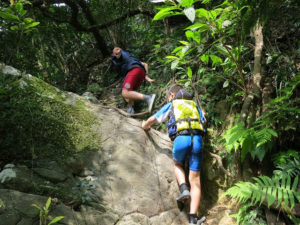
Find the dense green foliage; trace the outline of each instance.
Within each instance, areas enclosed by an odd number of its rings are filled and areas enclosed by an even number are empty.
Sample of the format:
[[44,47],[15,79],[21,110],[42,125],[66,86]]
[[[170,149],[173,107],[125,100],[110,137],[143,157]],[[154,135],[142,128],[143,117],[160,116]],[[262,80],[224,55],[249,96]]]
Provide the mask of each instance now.
[[[0,53],[0,61],[32,74],[57,87],[79,93],[89,90],[101,98],[107,98],[109,104],[121,105],[121,97],[117,97],[117,102],[111,102],[107,96],[112,84],[119,77],[111,70],[110,59],[110,52],[114,45],[130,51],[136,56],[149,64],[149,75],[157,81],[152,85],[139,88],[144,93],[158,92],[158,107],[165,102],[164,93],[172,82],[181,83],[195,95],[195,100],[206,110],[209,123],[210,139],[206,141],[215,153],[221,155],[227,169],[238,183],[226,192],[229,196],[236,197],[245,204],[235,216],[240,224],[266,224],[262,206],[256,203],[267,201],[267,207],[278,200],[274,208],[284,207],[284,212],[295,224],[297,220],[290,211],[294,205],[299,204],[299,148],[299,139],[300,31],[300,4],[298,0],[239,0],[235,1],[187,0],[162,1],[158,4],[152,4],[148,1],[115,0],[107,1],[76,1],[70,0],[55,4],[51,1],[1,1],[0,6],[0,45],[4,47]],[[74,145],[79,146],[76,151],[92,147],[88,144],[93,134],[88,137],[70,135],[76,130],[84,134],[80,124],[90,125],[94,122],[83,115],[79,105],[66,105],[62,96],[53,89],[45,94],[54,93],[56,99],[46,99],[36,93],[40,93],[36,86],[29,86],[34,91],[27,95],[22,95],[17,91],[24,80],[8,81],[1,75],[0,90],[0,134],[6,134],[6,138],[1,140],[1,149],[3,158],[11,157],[4,152],[16,150],[30,149],[33,156],[39,151],[43,154],[51,149],[65,149],[67,153]],[[261,43],[259,43],[256,31],[261,27]],[[78,118],[78,124],[71,121],[74,116]],[[244,171],[252,171],[250,176],[245,176]],[[64,138],[60,142],[54,134]],[[159,129],[166,129],[162,124]],[[258,189],[266,192],[257,193]],[[117,89],[114,94],[119,94]]]

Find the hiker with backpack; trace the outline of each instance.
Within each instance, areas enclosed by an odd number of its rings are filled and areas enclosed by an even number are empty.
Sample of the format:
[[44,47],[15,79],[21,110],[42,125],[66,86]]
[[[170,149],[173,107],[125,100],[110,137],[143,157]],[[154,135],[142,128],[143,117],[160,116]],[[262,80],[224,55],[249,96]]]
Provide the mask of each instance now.
[[131,114],[135,113],[133,106],[134,104],[134,100],[139,100],[146,101],[148,105],[148,111],[151,112],[155,99],[156,95],[154,94],[148,95],[140,93],[136,91],[141,84],[144,79],[151,83],[155,81],[148,76],[148,64],[140,61],[136,58],[129,52],[125,51],[118,47],[114,47],[112,57],[113,55],[112,63],[117,69],[120,75],[125,78],[122,87],[122,95],[126,101],[128,105],[127,112]]
[[[166,104],[157,112],[146,121],[143,121],[142,126],[143,130],[148,130],[155,122],[164,122],[168,118],[170,118],[168,124],[168,132],[169,136],[173,142],[173,151],[174,171],[181,193],[177,200],[179,202],[183,202],[188,199],[190,199],[189,225],[200,225],[205,219],[205,217],[199,218],[197,214],[200,203],[201,193],[200,171],[202,164],[202,159],[203,149],[202,136],[205,131],[204,124],[206,123],[205,114],[196,104],[192,99],[192,97],[182,86],[175,84],[169,90],[167,94],[167,99],[168,103]],[[184,168],[184,160],[189,156],[189,175],[190,191],[186,180]]]

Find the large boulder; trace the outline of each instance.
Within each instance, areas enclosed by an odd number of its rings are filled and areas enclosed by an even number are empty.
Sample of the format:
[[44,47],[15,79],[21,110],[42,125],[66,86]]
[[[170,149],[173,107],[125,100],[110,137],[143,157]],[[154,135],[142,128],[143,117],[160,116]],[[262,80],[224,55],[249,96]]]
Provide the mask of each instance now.
[[[0,71],[7,76],[12,73],[13,78],[5,79],[4,83],[0,84],[0,132],[1,136],[0,147],[0,165],[2,170],[0,174],[0,225],[8,224],[17,225],[34,225],[39,223],[39,212],[30,205],[34,204],[44,206],[49,196],[58,200],[50,207],[49,220],[59,216],[66,216],[58,224],[103,225],[132,225],[136,224],[151,225],[179,225],[188,224],[186,213],[188,206],[183,212],[179,211],[175,200],[179,192],[172,165],[172,144],[167,135],[152,129],[146,133],[141,127],[141,121],[125,117],[114,111],[98,104],[94,104],[86,98],[72,93],[61,91],[37,78],[30,75],[23,75],[1,64]],[[211,184],[215,186],[209,196],[213,196],[213,202],[206,198],[201,205],[202,212],[206,212],[205,206],[213,207],[217,199],[218,187],[215,174],[210,174]]]

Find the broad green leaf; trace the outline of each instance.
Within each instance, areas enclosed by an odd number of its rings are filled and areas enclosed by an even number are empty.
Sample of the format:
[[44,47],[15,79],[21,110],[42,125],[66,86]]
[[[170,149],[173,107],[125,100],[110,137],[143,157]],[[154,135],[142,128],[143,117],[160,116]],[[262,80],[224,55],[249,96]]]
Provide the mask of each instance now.
[[14,30],[18,30],[20,28],[16,25],[12,26],[9,28],[14,31]]
[[177,59],[178,61],[179,58],[175,56],[167,56],[164,58],[171,59],[175,59],[176,60]]
[[11,22],[18,22],[20,21],[18,17],[10,13],[3,11],[0,12],[0,17],[2,17],[2,18]]
[[32,18],[31,18],[28,17],[24,19],[25,24],[26,23],[30,23],[34,21]]
[[174,70],[177,66],[179,62],[178,60],[174,60],[171,65],[171,69]]
[[193,23],[195,19],[195,13],[196,15],[195,10],[193,6],[192,7],[186,8],[184,9],[184,13],[189,20]]
[[[183,48],[183,46],[180,46],[176,48],[172,51],[172,53],[176,53],[177,52]],[[176,56],[176,58],[177,58],[177,57]]]
[[180,43],[186,46],[190,45],[189,44],[189,42],[183,41],[179,41]]
[[208,30],[208,28],[207,24],[199,23],[195,23],[197,24],[194,24],[184,29],[187,30],[198,30],[198,29],[202,32]]
[[27,12],[27,10],[22,9],[21,13],[20,11],[20,16],[23,17]]
[[169,7],[165,8],[161,10],[154,16],[153,20],[160,20],[166,18],[168,16],[170,16],[174,14],[173,10],[175,10],[178,8],[176,7]]
[[209,17],[214,20],[215,20],[217,15],[216,11],[212,10],[211,10],[209,14]]
[[197,74],[201,75],[204,74],[205,70],[206,72],[206,69],[201,67],[201,68],[198,69]]
[[191,39],[194,39],[194,32],[193,32],[189,30],[185,32],[185,34],[188,40],[191,41]]
[[223,45],[219,44],[220,45],[216,45],[216,47],[218,51],[219,54],[220,52],[220,54],[225,56],[229,56],[229,55],[226,49]]
[[201,42],[201,32],[199,31],[194,31],[193,34],[194,32],[193,40],[197,42],[199,45]]
[[32,204],[32,206],[36,208],[40,211],[44,210],[43,209],[37,205],[36,204]]
[[188,46],[184,46],[182,49],[182,53],[183,55],[188,51],[190,47]]
[[28,29],[36,26],[40,24],[40,22],[34,22],[30,24],[24,26],[24,29]]
[[192,78],[192,71],[190,67],[188,67],[187,70],[187,74],[190,79]]
[[17,10],[20,14],[23,10],[23,4],[19,1],[18,3],[17,1],[16,8]]
[[197,9],[196,11],[196,15],[198,18],[205,17],[208,21],[209,19],[209,15],[208,11],[203,8],[199,8],[201,9]]
[[51,204],[51,197],[49,197],[46,203],[45,208],[48,210]]
[[194,0],[182,0],[181,2],[181,6],[185,7],[188,8],[186,7],[191,7],[194,2]]
[[206,64],[208,64],[209,60],[209,56],[204,54],[205,55],[203,55],[200,57],[201,61],[205,63]]
[[225,88],[229,86],[229,81],[227,79],[223,84],[223,88]]
[[200,44],[201,40],[200,32],[194,31],[194,32],[189,30],[185,32],[186,36],[189,41],[191,41],[191,39],[192,39],[199,44]]
[[210,57],[213,63],[212,66],[221,64],[223,62],[221,58],[215,55],[210,55]]
[[65,217],[63,216],[57,216],[59,217],[55,217],[50,223],[47,224],[50,225],[51,225],[63,219]]
[[225,28],[231,25],[233,23],[229,20],[227,20],[221,21],[220,19],[221,27],[224,28]]

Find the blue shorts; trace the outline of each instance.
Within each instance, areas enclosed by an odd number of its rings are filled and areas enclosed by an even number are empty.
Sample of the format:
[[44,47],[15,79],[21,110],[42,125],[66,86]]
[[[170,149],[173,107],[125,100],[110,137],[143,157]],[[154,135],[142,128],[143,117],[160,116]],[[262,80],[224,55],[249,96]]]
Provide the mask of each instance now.
[[189,163],[189,169],[193,171],[200,171],[202,164],[203,155],[203,151],[202,136],[198,135],[194,135],[193,138],[193,148],[191,152],[191,136],[189,135],[182,135],[175,138],[173,145],[173,161],[183,165],[186,157],[189,152],[190,152]]

